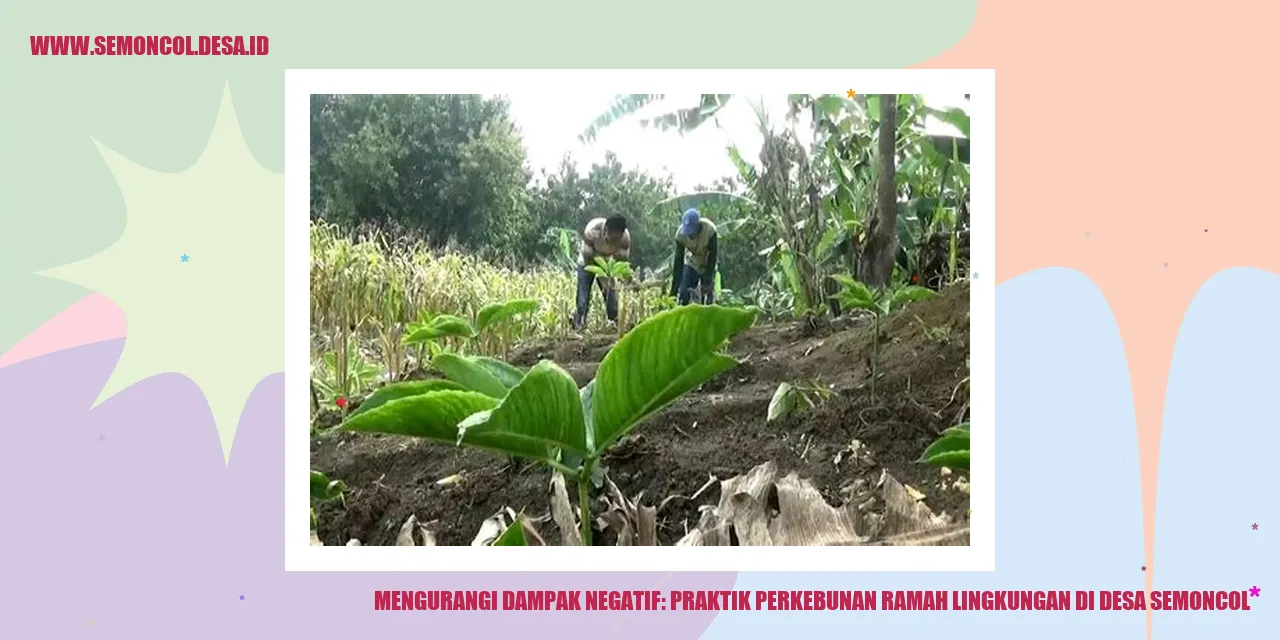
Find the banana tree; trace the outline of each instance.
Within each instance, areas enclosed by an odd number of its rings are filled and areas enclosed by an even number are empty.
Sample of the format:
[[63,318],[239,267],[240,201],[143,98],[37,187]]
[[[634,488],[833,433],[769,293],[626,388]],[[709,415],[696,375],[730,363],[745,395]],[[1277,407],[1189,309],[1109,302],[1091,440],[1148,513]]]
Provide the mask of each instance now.
[[526,373],[499,361],[440,354],[443,373],[462,388],[422,388],[354,412],[340,427],[345,430],[403,435],[537,461],[577,482],[579,491],[580,533],[583,544],[591,545],[590,491],[592,474],[607,448],[647,418],[705,382],[737,365],[737,360],[722,352],[729,339],[750,327],[756,319],[755,310],[707,306],[689,306],[659,313],[623,336],[603,359],[593,380],[580,390],[567,372],[552,361],[542,361]]
[[866,311],[873,316],[873,352],[871,360],[871,399],[875,401],[878,370],[880,324],[883,317],[909,302],[926,299],[935,295],[932,290],[917,286],[905,286],[900,288],[875,290],[847,275],[833,275],[832,277],[842,289],[834,296],[845,309],[856,309]]
[[[728,104],[734,96],[730,94],[702,94],[697,106],[681,108],[650,118],[639,119],[640,126],[656,128],[660,130],[674,130],[683,133],[691,131],[712,120],[716,114]],[[649,105],[659,103],[666,99],[665,94],[622,94],[616,96],[608,110],[595,118],[592,122],[579,136],[581,142],[592,142],[601,130],[621,120],[628,118]]]

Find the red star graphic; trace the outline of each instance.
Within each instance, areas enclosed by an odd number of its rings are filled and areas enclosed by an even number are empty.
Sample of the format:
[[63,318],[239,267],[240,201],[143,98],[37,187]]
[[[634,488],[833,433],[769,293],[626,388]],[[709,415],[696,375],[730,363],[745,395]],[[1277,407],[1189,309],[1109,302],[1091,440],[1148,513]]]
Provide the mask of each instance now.
[[341,408],[345,408],[347,404],[347,400],[343,397],[339,397],[336,402],[337,405]]

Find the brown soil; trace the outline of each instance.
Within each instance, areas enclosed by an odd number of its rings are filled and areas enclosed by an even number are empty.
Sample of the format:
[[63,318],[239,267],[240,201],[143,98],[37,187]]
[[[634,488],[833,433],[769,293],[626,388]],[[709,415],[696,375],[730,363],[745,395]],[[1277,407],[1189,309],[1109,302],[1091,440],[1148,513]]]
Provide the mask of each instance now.
[[[729,350],[743,363],[643,422],[603,459],[608,474],[629,498],[643,492],[643,503],[657,505],[670,495],[691,496],[713,476],[724,480],[773,459],[783,475],[793,470],[811,481],[833,505],[865,500],[858,488],[874,484],[882,470],[924,493],[926,505],[959,521],[967,520],[968,494],[950,486],[959,476],[944,477],[939,470],[916,462],[921,452],[944,429],[968,418],[966,387],[969,334],[969,287],[960,283],[931,300],[914,303],[883,321],[876,403],[870,397],[871,320],[863,318],[757,326],[735,339]],[[431,528],[440,545],[469,545],[484,519],[507,507],[538,517],[548,513],[550,472],[539,466],[486,453],[395,437],[329,431],[313,439],[311,466],[347,483],[345,506],[331,503],[318,507],[319,535],[325,545],[344,545],[351,537],[372,545],[393,544],[399,527],[412,514]],[[595,335],[551,345],[536,345],[518,349],[509,360],[525,367],[545,358],[557,361],[584,385],[613,343],[613,336]],[[818,379],[837,393],[814,409],[772,424],[766,422],[767,407],[779,383]],[[718,483],[692,501],[676,498],[658,513],[660,544],[671,545],[698,521],[698,506],[718,503]],[[856,439],[870,452],[833,461]],[[560,540],[552,522],[539,526],[549,544]],[[437,480],[462,473],[462,481],[438,486]],[[337,421],[333,416],[322,416],[322,426]]]

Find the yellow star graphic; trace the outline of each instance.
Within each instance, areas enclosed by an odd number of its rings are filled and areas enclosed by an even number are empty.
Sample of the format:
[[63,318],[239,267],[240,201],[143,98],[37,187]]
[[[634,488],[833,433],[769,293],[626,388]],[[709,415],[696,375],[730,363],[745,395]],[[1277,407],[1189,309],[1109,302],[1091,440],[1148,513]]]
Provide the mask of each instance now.
[[226,458],[245,402],[253,388],[266,376],[283,370],[283,176],[263,168],[252,155],[238,125],[229,87],[225,85],[220,108],[206,148],[194,165],[179,173],[161,173],[141,166],[93,140],[116,180],[126,204],[127,223],[124,232],[114,245],[84,260],[43,273],[102,293],[122,308],[129,326],[120,360],[94,405],[146,377],[166,372],[182,372],[201,388],[212,412]]
[[856,96],[855,92],[851,89],[847,91],[847,98],[852,98]]

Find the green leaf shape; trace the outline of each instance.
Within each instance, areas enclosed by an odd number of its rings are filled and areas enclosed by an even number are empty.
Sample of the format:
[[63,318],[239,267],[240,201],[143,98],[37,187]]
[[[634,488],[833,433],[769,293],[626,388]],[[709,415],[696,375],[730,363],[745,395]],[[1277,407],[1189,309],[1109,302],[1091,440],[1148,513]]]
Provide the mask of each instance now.
[[928,288],[917,286],[906,286],[895,291],[892,296],[892,306],[898,307],[907,303],[931,298],[935,296],[935,292]]
[[967,432],[962,432],[950,435],[945,435],[928,446],[920,458],[927,461],[941,454],[959,451],[968,451],[970,446],[970,440]]
[[757,310],[700,305],[683,307],[659,313],[631,330],[610,350],[599,366],[592,395],[593,415],[593,431],[592,452],[598,454],[640,421],[704,382],[736,365],[738,361],[719,352],[729,339],[751,326],[756,318]]
[[932,108],[927,108],[928,114],[939,120],[955,127],[966,138],[970,138],[970,116],[962,109],[958,107],[953,107],[943,110]]
[[772,422],[779,419],[784,419],[792,413],[798,404],[797,399],[798,393],[794,386],[789,383],[783,382],[778,387],[768,407],[767,422]]
[[438,315],[411,332],[402,340],[407,344],[415,344],[429,341],[448,336],[460,337],[469,339],[475,337],[476,333],[470,322],[460,317],[449,315]]
[[842,307],[849,310],[856,309],[866,310],[878,314],[882,312],[875,295],[868,286],[847,275],[835,275],[830,276],[841,285],[841,291],[831,297],[839,301]]
[[311,500],[320,502],[332,500],[337,498],[342,494],[345,489],[345,483],[340,480],[330,480],[327,475],[321,472],[312,470],[310,473],[310,492]]
[[407,397],[440,390],[465,390],[463,386],[451,380],[437,379],[430,380],[411,381],[388,384],[380,388],[363,401],[357,409],[351,413],[349,417],[353,417],[376,408],[388,402]]
[[502,372],[493,359],[485,359],[474,357],[465,357],[450,353],[441,353],[432,358],[432,365],[449,379],[459,384],[466,389],[484,394],[496,399],[505,397],[510,387],[504,383],[504,379],[509,380],[510,371]]
[[497,450],[532,459],[554,461],[557,448],[583,453],[587,451],[586,429],[580,393],[572,377],[554,362],[542,360],[493,409],[470,416],[459,425],[459,442]]
[[412,436],[452,444],[458,441],[459,423],[475,413],[491,409],[497,405],[497,401],[489,396],[472,391],[456,390],[438,390],[390,401],[370,411],[350,417],[341,425],[342,430]]
[[517,367],[498,359],[485,356],[474,356],[466,359],[483,368],[495,378],[508,390],[516,386],[525,376],[526,372]]
[[589,265],[583,268],[588,272],[599,277],[607,277],[604,269],[598,266],[593,265]]
[[485,306],[477,313],[474,327],[477,333],[498,323],[517,316],[538,311],[541,306],[541,301],[534,299],[518,299],[500,303],[495,303]]
[[516,518],[498,538],[493,542],[491,546],[527,546],[527,541],[524,532],[522,516]]
[[[651,206],[645,217],[651,217],[660,209],[673,205],[682,212],[689,207],[700,208],[710,205],[740,205],[750,207],[758,207],[757,203],[750,198],[724,191],[699,191],[668,197]],[[745,163],[736,149],[731,147],[730,156],[741,174],[746,175],[750,166]]]
[[926,459],[925,462],[934,466],[943,466],[961,471],[968,472],[970,455],[968,450],[963,450],[944,452],[932,457]]
[[661,94],[618,94],[614,99],[607,111],[594,119],[590,125],[579,135],[579,141],[586,143],[593,142],[600,131],[618,121],[632,115],[647,105],[661,100],[665,97]]

